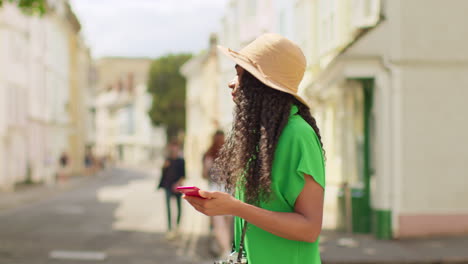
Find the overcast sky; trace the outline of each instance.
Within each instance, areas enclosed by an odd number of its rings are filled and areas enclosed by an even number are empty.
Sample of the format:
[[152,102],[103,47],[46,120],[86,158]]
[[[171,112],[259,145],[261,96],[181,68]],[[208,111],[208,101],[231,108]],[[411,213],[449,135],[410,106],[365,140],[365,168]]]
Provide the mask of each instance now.
[[82,24],[82,32],[95,58],[106,56],[123,56],[156,57],[172,52],[197,52],[208,47],[210,33],[218,31],[222,17],[228,0],[71,0],[72,7]]

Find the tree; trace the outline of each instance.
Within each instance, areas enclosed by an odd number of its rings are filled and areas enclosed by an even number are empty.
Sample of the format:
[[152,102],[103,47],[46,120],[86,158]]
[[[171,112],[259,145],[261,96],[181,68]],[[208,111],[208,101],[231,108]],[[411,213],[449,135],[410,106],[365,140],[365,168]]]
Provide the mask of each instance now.
[[153,96],[152,105],[149,111],[149,115],[154,125],[166,125],[168,138],[176,137],[179,133],[185,131],[185,109],[186,87],[186,81],[179,71],[181,66],[191,58],[191,54],[171,54],[159,58],[153,61],[151,65],[148,81],[148,90]]
[[0,0],[0,7],[3,6],[3,2],[8,2],[16,4],[21,10],[28,14],[37,14],[41,15],[45,13],[46,9],[46,0]]

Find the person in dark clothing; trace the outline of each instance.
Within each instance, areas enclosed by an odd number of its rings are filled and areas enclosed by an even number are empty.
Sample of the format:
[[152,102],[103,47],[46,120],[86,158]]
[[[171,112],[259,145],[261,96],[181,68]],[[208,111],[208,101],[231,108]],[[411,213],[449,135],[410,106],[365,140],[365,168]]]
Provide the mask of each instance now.
[[61,156],[60,157],[60,163],[61,167],[65,168],[68,164],[68,154],[67,156],[66,152],[63,152]]
[[63,151],[59,159],[59,161],[60,167],[58,171],[58,177],[59,181],[63,181],[67,180],[68,176],[68,169],[69,157],[67,153]]
[[96,165],[96,161],[93,153],[91,148],[87,146],[84,158],[84,163],[86,170],[86,175],[90,175],[94,173],[95,171]]
[[[168,229],[167,238],[174,238],[177,234],[177,230],[179,226],[181,217],[181,193],[177,192],[176,188],[182,184],[182,182],[185,178],[185,162],[183,158],[179,154],[180,151],[178,143],[171,143],[169,146],[169,155],[166,159],[163,166],[162,171],[162,176],[158,188],[162,188],[165,190],[166,198],[167,215],[168,225]],[[171,205],[171,200],[172,196],[176,198],[178,211],[177,218],[177,227],[174,231],[172,228]]]

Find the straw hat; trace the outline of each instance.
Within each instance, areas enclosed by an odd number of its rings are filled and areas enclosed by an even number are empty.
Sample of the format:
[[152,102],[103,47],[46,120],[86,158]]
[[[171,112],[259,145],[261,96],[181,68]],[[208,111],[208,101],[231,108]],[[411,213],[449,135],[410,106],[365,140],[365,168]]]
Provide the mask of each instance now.
[[272,33],[267,33],[260,36],[244,48],[238,52],[232,50],[218,45],[218,48],[229,57],[234,60],[237,64],[250,73],[263,83],[272,88],[295,96],[301,102],[308,106],[307,102],[298,94],[298,87],[303,77],[306,67],[306,60],[304,55],[299,46],[288,39],[280,35]]

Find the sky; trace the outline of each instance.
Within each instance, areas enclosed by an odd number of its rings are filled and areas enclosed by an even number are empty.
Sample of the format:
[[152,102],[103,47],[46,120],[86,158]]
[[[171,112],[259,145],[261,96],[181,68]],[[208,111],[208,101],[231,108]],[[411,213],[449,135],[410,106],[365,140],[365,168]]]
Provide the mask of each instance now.
[[82,25],[82,33],[95,58],[106,56],[145,57],[158,57],[170,53],[186,52],[197,53],[208,47],[210,33],[218,31],[228,0],[69,0]]

